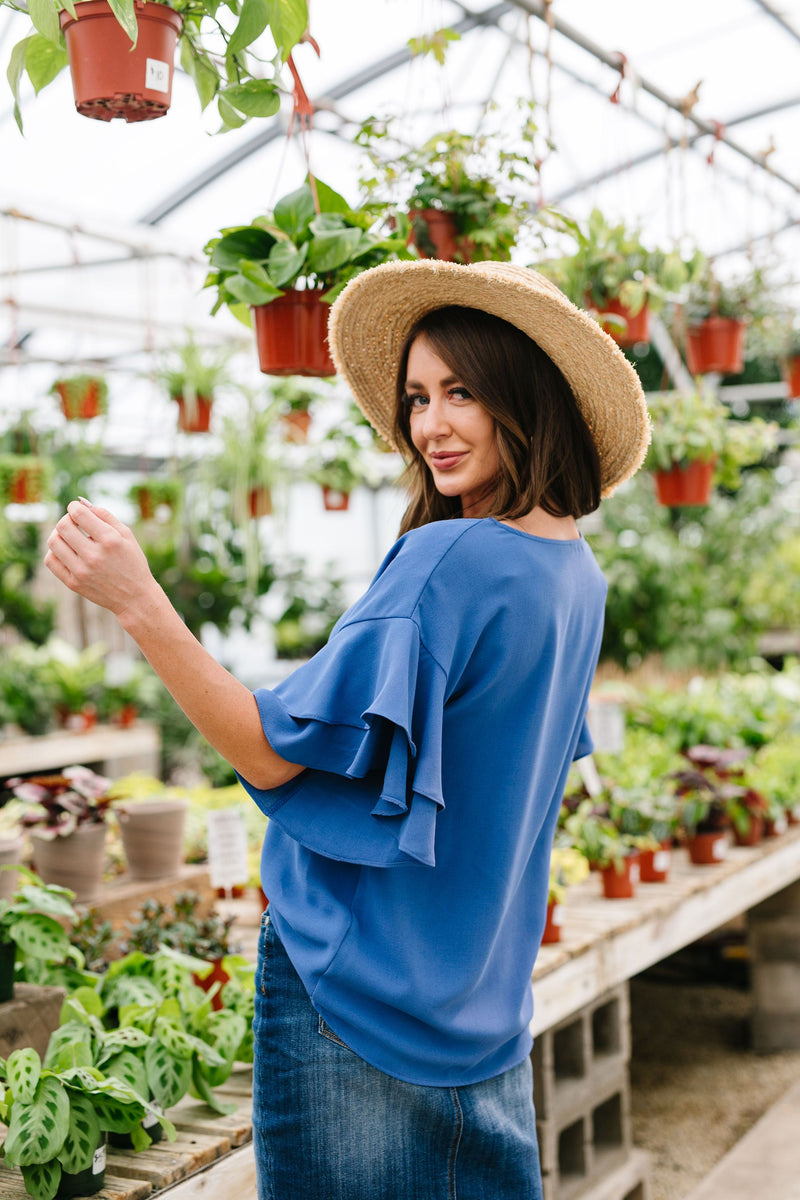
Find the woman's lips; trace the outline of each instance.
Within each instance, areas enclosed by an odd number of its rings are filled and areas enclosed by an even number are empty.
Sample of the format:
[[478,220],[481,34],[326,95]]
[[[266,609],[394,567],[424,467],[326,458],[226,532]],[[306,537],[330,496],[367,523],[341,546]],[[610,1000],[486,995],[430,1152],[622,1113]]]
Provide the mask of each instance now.
[[440,452],[431,455],[432,464],[441,470],[448,470],[458,465],[465,456],[467,452],[456,452],[448,453]]

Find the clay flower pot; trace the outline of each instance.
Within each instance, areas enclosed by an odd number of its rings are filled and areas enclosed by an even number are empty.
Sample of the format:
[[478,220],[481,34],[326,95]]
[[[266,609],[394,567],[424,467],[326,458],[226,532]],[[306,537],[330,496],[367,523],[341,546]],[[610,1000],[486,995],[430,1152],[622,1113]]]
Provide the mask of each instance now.
[[220,994],[222,986],[229,981],[230,977],[224,969],[221,958],[213,960],[213,970],[203,978],[193,973],[193,981],[205,991],[209,991],[216,982],[221,986],[212,999],[212,1008],[216,1011],[220,1011],[223,1007],[223,1002]]
[[786,364],[785,371],[785,377],[788,390],[788,394],[787,398],[791,400],[800,398],[800,353],[789,358]]
[[551,944],[560,942],[561,938],[561,930],[563,918],[563,906],[553,900],[549,900],[547,908],[546,921],[542,938],[542,944]]
[[764,826],[764,837],[768,838],[780,836],[785,833],[790,822],[788,814],[783,813],[774,818],[766,818]]
[[44,474],[42,466],[36,463],[28,463],[19,465],[9,482],[7,493],[7,502],[24,505],[38,503],[44,498]]
[[311,413],[305,409],[296,409],[282,415],[281,420],[287,439],[298,444],[306,444],[312,421]]
[[130,873],[134,879],[152,879],[173,876],[178,873],[183,861],[184,831],[188,801],[184,799],[166,799],[141,800],[129,804],[119,803],[114,808]]
[[640,880],[644,883],[661,883],[667,880],[671,862],[671,845],[670,841],[664,841],[658,850],[644,850],[640,852]]
[[55,382],[54,390],[59,396],[63,413],[67,420],[89,420],[101,415],[104,409],[101,399],[101,385],[98,379],[88,379],[78,394],[74,394],[67,383]]
[[715,463],[696,460],[685,467],[676,464],[670,471],[658,471],[654,473],[658,500],[660,504],[670,507],[694,506],[707,505],[710,501]]
[[209,431],[213,397],[197,395],[192,404],[181,395],[174,397],[178,404],[178,427],[180,431],[188,433],[203,433]]
[[322,490],[324,510],[329,511],[347,511],[349,507],[350,496],[349,493],[339,491],[330,487],[322,485]]
[[635,889],[640,877],[639,854],[630,854],[622,861],[620,870],[614,863],[601,869],[601,876],[604,896],[609,899],[626,898],[633,898],[635,894]]
[[[612,314],[623,319],[626,323],[624,330],[611,325],[603,326],[618,345],[625,348],[629,348],[641,343],[650,343],[650,311],[646,302],[636,315],[616,298],[612,298],[603,302],[599,307],[602,314]],[[593,309],[596,307],[589,294],[585,301],[584,307]]]
[[[433,257],[445,261],[454,261],[461,251],[455,216],[452,212],[435,209],[414,209],[410,214],[412,226],[408,244],[415,245],[421,258]],[[433,254],[428,252],[433,248]]]
[[723,829],[706,832],[699,832],[687,838],[687,847],[691,863],[701,865],[708,865],[720,863],[727,856],[728,842],[727,834]]
[[734,844],[741,846],[753,846],[759,844],[763,839],[765,831],[765,822],[763,817],[759,815],[750,814],[749,825],[746,831],[739,830],[734,822],[733,826]]
[[143,0],[135,0],[139,40],[134,48],[105,0],[84,0],[76,5],[74,19],[66,9],[59,13],[61,27],[65,37],[76,107],[80,115],[104,121],[120,118],[128,122],[151,120],[165,115],[170,106],[175,50],[183,22],[179,14],[165,5]]
[[251,519],[256,519],[273,514],[273,510],[271,493],[269,489],[263,486],[251,488],[248,494],[248,513]]
[[744,321],[714,316],[708,318],[699,325],[688,329],[686,335],[686,349],[688,370],[694,375],[716,372],[724,374],[739,374],[743,369],[743,358],[746,325]]
[[282,376],[295,375],[314,377],[327,377],[335,374],[335,368],[328,349],[327,330],[330,306],[321,299],[322,293],[318,290],[290,290],[266,305],[254,306],[255,330],[260,370],[266,374]]
[[78,903],[91,903],[98,898],[101,888],[105,856],[106,827],[105,823],[86,823],[78,826],[70,835],[46,839],[35,828],[31,832],[34,870],[45,882],[71,888]]

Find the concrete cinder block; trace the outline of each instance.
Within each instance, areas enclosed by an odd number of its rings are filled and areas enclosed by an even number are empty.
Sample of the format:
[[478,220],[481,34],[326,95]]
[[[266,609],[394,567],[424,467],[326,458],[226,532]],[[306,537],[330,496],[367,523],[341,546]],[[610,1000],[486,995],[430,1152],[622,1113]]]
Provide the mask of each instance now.
[[754,1051],[760,1054],[772,1053],[787,1050],[800,1050],[800,1010],[788,1013],[769,1012],[758,1009],[753,1015],[751,1021],[751,1038]]
[[66,994],[66,988],[16,983],[12,999],[0,1005],[0,1057],[5,1059],[16,1049],[31,1047],[44,1057],[51,1033],[58,1027],[61,1007]]
[[752,991],[756,1011],[767,1013],[797,1013],[800,1017],[800,960],[794,962],[780,961],[772,961],[755,964],[751,972]]

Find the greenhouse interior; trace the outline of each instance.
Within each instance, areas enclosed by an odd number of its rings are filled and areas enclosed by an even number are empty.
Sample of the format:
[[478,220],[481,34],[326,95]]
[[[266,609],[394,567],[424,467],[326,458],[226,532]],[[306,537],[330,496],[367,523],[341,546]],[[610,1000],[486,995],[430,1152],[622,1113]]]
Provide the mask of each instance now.
[[[800,1102],[800,0],[675,0],[669,5],[571,0],[0,0],[0,580],[0,1196],[276,1200],[737,1200],[798,1198]],[[525,1063],[530,1153],[523,1184],[508,1183],[492,1155],[469,1175],[470,1129],[448,1134],[447,1177],[419,1147],[378,1182],[375,1145],[359,1135],[350,1175],[335,1175],[333,1141],[304,1142],[320,1115],[252,1088],[279,1052],[267,1034],[264,936],[285,944],[329,1056],[303,1067],[342,1075],[333,1120],[347,1132],[356,1085],[384,1123],[382,1082],[450,1095],[485,1088]],[[416,321],[438,308],[516,323],[480,301],[486,277],[536,296],[573,331],[539,349],[597,441],[582,398],[614,364],[604,401],[616,413],[624,379],[646,431],[638,457],[595,502],[554,508],[535,472],[536,448],[506,395],[475,400],[451,357],[463,353]],[[593,651],[577,651],[562,539],[608,586]],[[406,323],[386,370],[358,377],[344,340],[370,279],[395,294],[364,320],[370,348]],[[506,524],[527,539],[493,540],[473,575],[461,548]],[[402,374],[431,359],[448,370],[446,397]],[[538,489],[509,500],[512,441]],[[522,555],[561,556],[551,579],[530,568],[522,604]],[[578,388],[570,364],[590,345],[598,373]],[[483,435],[492,467],[461,490]],[[502,1023],[514,977],[520,978],[513,1035]],[[269,764],[248,775],[251,730]],[[514,625],[529,662],[500,633]],[[372,945],[395,990],[385,997]],[[463,973],[487,946],[474,980]]]

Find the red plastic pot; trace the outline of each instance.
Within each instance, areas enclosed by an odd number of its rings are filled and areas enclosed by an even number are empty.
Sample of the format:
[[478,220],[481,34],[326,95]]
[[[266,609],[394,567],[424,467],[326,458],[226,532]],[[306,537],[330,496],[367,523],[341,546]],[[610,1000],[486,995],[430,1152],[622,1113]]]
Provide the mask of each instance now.
[[325,511],[347,511],[349,507],[350,495],[327,486],[322,486],[323,503]]
[[307,442],[308,435],[312,422],[312,416],[308,410],[295,410],[284,414],[281,419],[283,424],[286,436],[291,441],[303,444]]
[[101,415],[103,410],[100,398],[100,386],[97,380],[88,380],[77,399],[70,396],[66,383],[56,383],[53,388],[59,395],[64,416],[69,420],[89,420]]
[[257,519],[271,514],[273,510],[271,494],[268,488],[264,487],[255,487],[250,489],[248,496],[248,513],[251,519]]
[[40,466],[26,465],[18,468],[10,480],[8,486],[7,499],[9,503],[19,504],[23,505],[37,503],[43,499],[43,472]]
[[65,37],[76,107],[80,115],[104,121],[120,118],[128,122],[151,120],[165,115],[170,106],[175,50],[183,22],[179,14],[165,5],[145,0],[134,0],[138,27],[138,40],[134,48],[105,0],[84,0],[75,5],[76,18],[63,9],[58,16]]
[[221,959],[215,959],[212,971],[203,978],[193,974],[193,981],[205,991],[209,991],[215,983],[220,983],[220,988],[212,999],[212,1006],[215,1011],[220,1011],[223,1007],[223,1002],[221,998],[220,993],[222,986],[229,981],[230,977],[223,968]]
[[601,873],[604,897],[609,899],[626,898],[633,898],[635,894],[635,889],[640,877],[640,865],[638,853],[626,857],[622,862],[619,871],[614,864],[601,869]]
[[[415,245],[421,258],[431,257],[445,261],[455,261],[457,256],[465,258],[460,242],[454,213],[435,209],[414,209],[410,214],[412,226],[408,241],[410,245]],[[431,256],[424,247],[432,245],[434,252]],[[414,228],[420,224],[425,228],[420,230]]]
[[701,832],[687,838],[687,847],[691,862],[700,865],[718,864],[726,857],[728,845],[727,832],[715,830],[711,832]]
[[765,822],[762,816],[750,814],[748,830],[744,831],[740,831],[734,822],[733,827],[733,832],[735,844],[741,846],[753,846],[759,844],[763,839],[765,831]]
[[696,460],[685,467],[678,465],[673,466],[670,471],[655,471],[656,490],[659,503],[665,506],[672,507],[707,505],[710,501],[715,463]]
[[327,377],[335,374],[335,368],[328,349],[327,330],[330,306],[321,299],[322,293],[317,290],[290,290],[266,305],[254,306],[255,330],[260,369],[263,373],[280,376],[295,375],[318,377]]
[[650,343],[650,311],[647,304],[635,315],[617,299],[612,299],[602,304],[602,313],[609,313],[624,319],[626,323],[624,330],[609,326],[607,331],[619,346],[628,348],[640,343]]
[[800,355],[793,355],[788,361],[786,365],[785,376],[788,389],[788,399],[800,399]]
[[178,422],[179,430],[189,433],[201,433],[209,431],[213,398],[199,395],[195,397],[194,403],[190,404],[180,395],[173,398],[177,401],[179,407]]
[[688,328],[686,336],[687,365],[691,374],[695,375],[716,372],[723,374],[739,374],[743,369],[744,344],[746,324],[743,320],[713,316],[708,318],[699,325]]
[[552,900],[548,902],[545,927],[541,940],[543,944],[553,944],[561,941],[561,931],[563,912],[563,906]]
[[658,850],[645,850],[640,852],[640,880],[644,883],[659,883],[667,880],[671,862],[671,845],[670,841],[664,841]]

